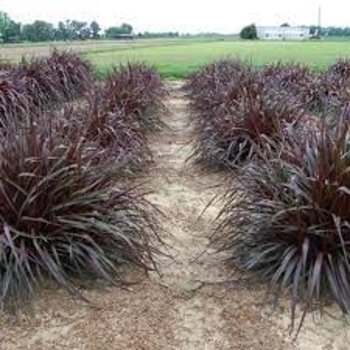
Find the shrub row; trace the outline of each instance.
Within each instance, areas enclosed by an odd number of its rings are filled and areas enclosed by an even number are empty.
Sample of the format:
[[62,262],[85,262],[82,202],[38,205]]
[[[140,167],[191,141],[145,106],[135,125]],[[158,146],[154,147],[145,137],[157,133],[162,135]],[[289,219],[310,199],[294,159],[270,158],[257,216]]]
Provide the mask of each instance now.
[[[220,72],[209,73],[220,69],[220,65],[224,66],[222,74],[237,66],[236,62],[219,62],[192,76],[187,85],[190,97],[196,136],[196,151],[201,161],[206,161],[205,155],[210,152],[216,164],[228,164],[234,168],[232,184],[225,193],[225,204],[219,216],[219,224],[211,242],[220,250],[227,253],[229,266],[246,277],[268,284],[268,290],[275,293],[276,299],[286,290],[290,291],[292,326],[295,322],[297,306],[302,303],[303,310],[297,333],[302,326],[307,313],[315,307],[321,309],[331,301],[336,303],[344,314],[350,314],[350,179],[349,175],[350,157],[350,105],[345,97],[349,88],[349,61],[339,61],[321,76],[313,74],[304,67],[275,65],[259,71],[239,64],[240,69],[236,76],[220,78]],[[249,77],[251,84],[245,85],[242,73],[244,77]],[[318,119],[315,115],[316,111],[326,117]],[[322,84],[330,86],[328,93]],[[208,101],[213,96],[210,108]],[[200,146],[207,151],[201,153]],[[255,82],[250,79],[253,73]]]
[[[149,155],[147,143],[147,129],[140,120],[149,125],[155,125],[155,119],[148,113],[155,112],[157,107],[161,107],[160,97],[163,92],[163,86],[159,77],[153,70],[142,65],[121,67],[108,78],[107,82],[96,84],[78,103],[65,106],[60,112],[49,109],[31,111],[27,109],[21,116],[1,130],[0,157],[0,216],[1,222],[0,245],[0,304],[7,306],[16,301],[30,298],[44,279],[50,279],[74,295],[83,297],[79,291],[87,278],[99,278],[111,283],[122,282],[119,266],[124,265],[147,272],[155,268],[156,243],[159,239],[155,209],[145,198],[144,191],[125,179],[125,173],[134,174],[135,168],[139,169]],[[117,103],[109,104],[112,95],[118,96]],[[124,87],[125,95],[120,95],[119,87]],[[128,105],[128,109],[122,107]]]
[[79,104],[65,107],[60,117],[67,134],[75,138],[77,134],[83,134],[85,144],[90,145],[90,149],[102,149],[101,157],[105,159],[110,163],[114,163],[116,171],[120,174],[124,173],[131,175],[141,168],[151,157],[151,153],[148,147],[147,134],[164,126],[160,118],[161,112],[165,110],[162,100],[165,93],[164,85],[158,73],[144,64],[135,64],[120,67],[108,75],[105,82],[96,84],[84,97]]
[[274,64],[263,69],[263,76],[267,81],[270,86],[289,91],[300,100],[307,112],[311,114],[330,117],[340,114],[343,106],[349,101],[349,90],[350,78],[348,72],[349,60],[340,60],[332,65],[322,74],[317,74],[311,71],[309,68],[298,65],[288,64]]
[[226,166],[231,167],[248,160],[256,155],[255,149],[251,145],[264,145],[264,137],[281,138],[283,129],[291,123],[299,124],[306,115],[300,98],[293,93],[291,89],[282,89],[265,76],[267,74],[240,62],[232,61],[221,61],[213,64],[190,77],[186,86],[190,99],[190,107],[194,133],[194,159],[205,165],[214,166]]
[[238,61],[224,60],[214,63],[191,75],[187,81],[186,88],[190,101],[191,119],[194,126],[194,152],[193,157],[202,164],[213,166],[234,166],[254,156],[251,145],[259,143],[263,144],[265,135],[276,139],[281,138],[284,128],[292,123],[296,127],[312,120],[315,115],[327,119],[327,123],[334,124],[342,109],[350,99],[350,80],[348,73],[349,60],[339,61],[322,74],[313,73],[308,68],[297,65],[278,63],[259,69]]
[[2,65],[0,72],[0,119],[2,123],[20,117],[28,112],[49,107],[56,104],[72,100],[76,98],[91,87],[92,81],[90,64],[75,53],[61,52],[54,50],[48,58],[33,59],[29,61],[23,59],[21,64],[15,65]]
[[108,76],[104,87],[102,91],[102,109],[111,112],[117,112],[122,114],[124,121],[143,129],[152,131],[157,130],[164,126],[160,118],[160,113],[164,108],[162,102],[165,92],[164,84],[160,76],[154,69],[150,69],[146,64],[129,64],[114,71]]

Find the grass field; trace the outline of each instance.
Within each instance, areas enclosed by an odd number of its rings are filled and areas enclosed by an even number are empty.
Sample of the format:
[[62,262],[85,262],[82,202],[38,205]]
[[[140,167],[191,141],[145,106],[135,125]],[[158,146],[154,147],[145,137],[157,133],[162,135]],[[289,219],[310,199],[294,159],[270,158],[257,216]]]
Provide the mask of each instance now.
[[128,61],[145,61],[155,65],[164,76],[170,78],[182,78],[201,65],[218,58],[227,57],[239,58],[260,65],[277,61],[294,62],[310,65],[313,69],[322,70],[337,59],[341,57],[350,57],[350,42],[260,42],[222,41],[220,42],[213,42],[189,43],[177,45],[166,45],[154,47],[137,48],[95,53],[87,53],[86,55],[98,68],[102,72],[110,67],[119,63],[125,63]]
[[[317,70],[321,70],[339,58],[350,57],[350,41],[328,41],[324,40],[319,42],[245,42],[234,40],[215,41],[206,39],[174,39],[170,40],[155,39],[151,40],[138,40],[131,42],[103,41],[99,42],[65,43],[54,43],[59,48],[73,49],[82,53],[97,67],[97,71],[103,74],[114,66],[131,61],[144,61],[152,64],[157,67],[162,75],[167,78],[183,78],[200,66],[212,60],[227,57],[239,58],[260,65],[277,61],[292,62],[298,62],[308,65]],[[18,61],[23,54],[36,55],[47,55],[53,46],[49,44],[25,45],[4,46],[0,47],[0,58],[12,61]]]

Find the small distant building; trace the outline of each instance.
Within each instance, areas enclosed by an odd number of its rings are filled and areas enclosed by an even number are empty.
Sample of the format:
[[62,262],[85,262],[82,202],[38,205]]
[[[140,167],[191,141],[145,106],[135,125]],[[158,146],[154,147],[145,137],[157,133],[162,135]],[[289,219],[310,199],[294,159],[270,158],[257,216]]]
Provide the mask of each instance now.
[[311,36],[310,32],[310,28],[304,27],[283,26],[279,27],[269,26],[257,26],[257,35],[259,39],[264,40],[308,40]]

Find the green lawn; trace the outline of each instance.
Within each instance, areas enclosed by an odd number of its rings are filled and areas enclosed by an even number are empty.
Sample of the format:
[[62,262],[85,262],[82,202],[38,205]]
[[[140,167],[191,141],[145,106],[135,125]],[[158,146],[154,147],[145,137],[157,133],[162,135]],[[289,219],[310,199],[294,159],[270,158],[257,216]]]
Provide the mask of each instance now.
[[130,61],[147,62],[158,68],[161,74],[168,78],[183,78],[190,72],[202,65],[215,59],[226,57],[239,58],[253,63],[259,65],[278,61],[291,62],[297,62],[308,65],[314,69],[321,70],[339,58],[350,57],[350,41],[331,42],[327,41],[301,42],[253,42],[231,41],[205,42],[180,42],[176,45],[172,44],[157,45],[150,47],[134,47],[129,49],[124,47],[123,50],[112,50],[97,52],[92,52],[84,53],[89,60],[96,65],[99,72],[105,72],[113,66]]

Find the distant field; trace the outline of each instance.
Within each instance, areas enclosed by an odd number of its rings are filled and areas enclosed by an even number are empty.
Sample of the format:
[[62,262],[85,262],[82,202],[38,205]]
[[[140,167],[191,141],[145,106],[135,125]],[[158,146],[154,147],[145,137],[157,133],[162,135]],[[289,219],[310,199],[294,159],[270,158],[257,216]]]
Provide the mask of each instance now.
[[[258,65],[279,61],[290,62],[297,62],[308,65],[314,69],[321,70],[339,58],[350,57],[350,41],[344,41],[284,42],[244,42],[236,40],[215,41],[206,39],[178,39],[168,40],[155,39],[151,40],[137,40],[133,42],[108,41],[71,43],[54,43],[59,48],[73,49],[83,53],[97,68],[97,72],[104,73],[116,65],[130,61],[145,61],[157,67],[162,75],[168,78],[182,78],[202,65],[215,59],[226,57],[240,58]],[[18,61],[23,54],[32,55],[47,55],[53,46],[47,44],[25,45],[3,45],[0,49],[0,58],[12,61]]]
[[290,62],[297,62],[308,65],[314,69],[321,70],[339,58],[350,57],[350,42],[330,42],[326,41],[318,42],[249,42],[235,41],[227,42],[223,41],[206,43],[206,42],[172,46],[162,46],[143,48],[135,48],[131,50],[113,51],[101,53],[88,53],[86,56],[97,66],[100,71],[104,71],[113,65],[130,61],[145,61],[155,65],[164,76],[174,78],[181,78],[200,66],[215,59],[226,57],[230,57],[243,59],[258,65],[279,61]]
[[122,50],[133,50],[137,48],[151,48],[159,46],[186,45],[194,42],[198,43],[204,41],[210,42],[216,39],[185,39],[146,39],[130,41],[119,40],[121,41],[111,40],[66,42],[38,43],[5,44],[0,45],[0,61],[17,62],[21,60],[22,56],[31,57],[33,56],[40,57],[49,55],[50,51],[54,48],[69,50],[73,50],[84,54],[87,53],[101,53],[116,52]]

